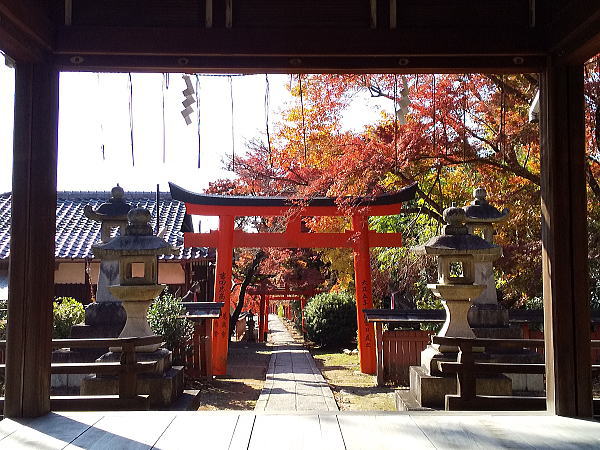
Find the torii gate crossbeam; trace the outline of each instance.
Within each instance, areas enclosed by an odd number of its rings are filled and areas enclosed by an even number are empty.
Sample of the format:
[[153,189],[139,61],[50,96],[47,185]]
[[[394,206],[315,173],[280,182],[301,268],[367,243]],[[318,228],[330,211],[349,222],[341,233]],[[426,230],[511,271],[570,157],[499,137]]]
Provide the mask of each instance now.
[[[172,199],[185,202],[187,214],[211,216],[219,216],[219,230],[206,233],[184,233],[184,243],[185,247],[212,247],[217,249],[217,263],[215,279],[215,301],[226,302],[220,318],[214,322],[213,341],[213,374],[226,375],[228,346],[229,297],[231,289],[233,247],[260,248],[276,247],[287,248],[353,248],[354,257],[360,367],[363,373],[374,374],[376,370],[376,360],[373,326],[366,321],[362,310],[372,308],[372,293],[369,248],[374,247],[402,247],[402,237],[400,233],[377,233],[368,229],[368,216],[399,215],[402,202],[414,199],[417,186],[413,184],[394,194],[367,199],[360,198],[349,200],[348,205],[354,212],[350,214],[337,206],[334,198],[315,198],[307,200],[297,200],[281,197],[249,197],[204,195],[187,191],[169,182]],[[240,230],[234,230],[234,220],[235,216],[291,216],[284,233],[250,233]],[[301,217],[312,216],[345,216],[352,215],[353,230],[340,233],[307,233],[301,231]]]

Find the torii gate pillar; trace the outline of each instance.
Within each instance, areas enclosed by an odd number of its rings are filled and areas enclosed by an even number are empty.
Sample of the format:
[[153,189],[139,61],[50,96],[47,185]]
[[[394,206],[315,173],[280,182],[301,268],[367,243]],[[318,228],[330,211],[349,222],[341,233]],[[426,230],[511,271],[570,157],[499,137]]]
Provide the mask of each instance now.
[[374,343],[375,342],[373,324],[367,322],[363,312],[364,309],[369,309],[373,308],[369,242],[368,217],[361,215],[353,215],[352,220],[353,229],[357,234],[354,250],[355,288],[358,333],[359,355],[361,372],[368,374],[376,374],[376,355]]
[[218,244],[217,251],[217,260],[215,280],[215,301],[220,302],[224,302],[220,317],[213,321],[213,343],[212,362],[214,375],[225,375],[227,370],[229,327],[230,298],[232,282],[232,270],[234,217],[229,215],[219,216]]

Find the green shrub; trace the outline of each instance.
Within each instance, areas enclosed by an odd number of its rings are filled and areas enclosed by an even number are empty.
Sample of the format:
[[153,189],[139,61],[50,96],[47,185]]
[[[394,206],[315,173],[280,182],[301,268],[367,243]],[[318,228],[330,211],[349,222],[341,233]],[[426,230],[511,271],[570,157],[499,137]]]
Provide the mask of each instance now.
[[305,322],[307,331],[307,335],[310,340],[322,346],[337,347],[346,346],[352,343],[356,336],[357,327],[356,314],[356,306],[354,296],[349,293],[345,292],[343,293],[325,293],[317,295],[310,300],[305,309]]
[[148,321],[153,332],[163,336],[166,347],[171,350],[185,346],[191,337],[193,330],[193,326],[187,319],[179,317],[185,313],[181,298],[174,297],[171,293],[164,293],[156,299],[150,307],[148,313]]
[[83,323],[85,319],[85,311],[82,303],[71,297],[57,297],[53,303],[53,334],[54,338],[64,339],[70,337],[71,327],[75,325]]

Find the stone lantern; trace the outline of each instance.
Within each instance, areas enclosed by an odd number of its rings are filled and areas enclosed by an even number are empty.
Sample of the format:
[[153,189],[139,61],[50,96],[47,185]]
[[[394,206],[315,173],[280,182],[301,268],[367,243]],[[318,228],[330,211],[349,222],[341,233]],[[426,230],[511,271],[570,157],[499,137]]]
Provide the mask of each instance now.
[[125,194],[123,188],[118,185],[111,189],[111,197],[107,202],[103,203],[94,209],[89,205],[84,206],[84,215],[89,218],[101,222],[101,242],[105,243],[109,242],[112,228],[118,227],[121,234],[127,225],[127,214],[133,207],[125,201]]
[[[468,313],[472,300],[480,295],[486,286],[476,282],[475,265],[477,257],[495,258],[501,254],[501,248],[476,235],[470,234],[466,225],[467,219],[464,209],[452,206],[444,211],[443,216],[445,223],[443,234],[433,237],[426,244],[412,249],[417,253],[437,257],[438,277],[437,282],[426,285],[441,301],[446,311],[446,319],[437,336],[471,338],[476,337],[468,321]],[[456,374],[441,373],[438,363],[442,361],[456,361],[458,348],[456,346],[429,344],[421,354],[421,366],[411,366],[409,370],[410,386],[408,393],[397,395],[397,408],[403,410],[414,400],[422,407],[443,407],[445,395],[457,393]],[[478,377],[477,384],[478,395],[511,395],[511,380],[503,377]]]
[[[163,254],[176,254],[178,250],[159,237],[155,236],[149,223],[151,216],[149,210],[142,208],[134,208],[127,213],[128,223],[124,235],[118,236],[106,243],[94,245],[94,253],[102,258],[107,257],[117,259],[119,266],[119,274],[118,283],[108,287],[111,294],[121,300],[127,315],[126,323],[119,337],[140,337],[153,335],[147,320],[147,312],[152,300],[158,296],[164,289],[166,285],[158,284],[158,265],[157,256]],[[159,345],[139,347],[135,351],[144,352],[153,352],[157,350]],[[111,349],[112,352],[120,349]]]
[[[493,261],[501,255],[475,255],[475,283],[486,286],[481,294],[473,300],[473,304],[469,312],[469,321],[472,327],[476,328],[476,334],[480,337],[514,337],[506,336],[490,335],[490,328],[501,328],[508,327],[508,311],[498,304],[493,267]],[[493,237],[495,233],[495,224],[506,221],[509,216],[509,210],[505,209],[501,212],[486,200],[487,193],[484,188],[480,187],[473,191],[474,200],[468,205],[463,208],[466,215],[466,224],[471,234],[480,234],[488,243],[493,244]],[[478,328],[488,328],[487,332]]]
[[[485,288],[485,285],[475,283],[475,258],[482,256],[491,258],[499,256],[502,248],[488,242],[480,237],[469,233],[465,224],[466,220],[466,213],[462,208],[452,207],[444,210],[443,217],[446,223],[443,230],[443,234],[432,238],[422,246],[414,248],[415,253],[436,256],[438,269],[438,282],[426,285],[435,295],[440,298],[446,311],[446,321],[437,336],[474,338],[475,336],[468,322],[467,316],[472,299],[478,297]],[[436,346],[430,346],[439,352],[456,351],[456,347]]]
[[[118,278],[118,262],[111,256],[107,256],[101,259],[99,270],[95,305],[86,310],[86,322],[90,324],[112,322],[112,318],[121,310],[120,302],[108,292],[108,286],[116,283]],[[111,190],[111,199],[95,208],[89,205],[84,206],[84,215],[88,218],[101,223],[101,232],[100,243],[107,243],[111,238],[112,229],[116,227],[122,235],[127,224],[127,214],[132,209],[132,205],[126,202],[123,188],[118,185]]]
[[245,335],[245,340],[249,342],[255,342],[254,334],[255,324],[254,315],[252,311],[251,310],[247,312],[246,321],[246,325],[247,327]]
[[[521,327],[509,325],[509,311],[498,304],[496,285],[493,269],[493,262],[501,255],[475,255],[475,283],[485,286],[481,294],[474,298],[468,316],[469,322],[476,336],[480,338],[518,339],[523,337]],[[470,234],[480,234],[490,244],[494,244],[495,226],[506,221],[509,217],[510,211],[506,209],[500,211],[488,202],[486,189],[479,187],[473,191],[474,200],[468,205],[463,207],[466,215],[466,225]],[[495,362],[518,361],[522,363],[543,363],[543,357],[531,351],[525,351],[521,349],[513,349],[509,352],[495,353],[492,348],[487,350],[489,361]],[[535,374],[507,374],[512,380],[512,386],[515,391],[523,391],[543,392],[545,387],[543,375]]]

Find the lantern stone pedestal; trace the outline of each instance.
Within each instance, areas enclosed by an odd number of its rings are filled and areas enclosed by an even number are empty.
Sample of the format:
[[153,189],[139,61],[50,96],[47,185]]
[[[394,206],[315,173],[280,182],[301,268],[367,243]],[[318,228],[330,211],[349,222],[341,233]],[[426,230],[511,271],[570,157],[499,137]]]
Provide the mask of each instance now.
[[[121,300],[127,316],[126,323],[118,337],[140,337],[151,336],[154,334],[150,328],[147,318],[148,310],[154,298],[158,297],[163,291],[166,285],[153,284],[149,285],[125,285],[109,286],[109,292]],[[155,352],[161,345],[153,345],[138,347],[135,352]],[[119,351],[119,348],[110,348],[111,352]]]
[[[167,407],[176,401],[183,392],[184,386],[183,366],[172,366],[172,352],[166,349],[159,349],[152,352],[136,352],[136,358],[137,362],[152,361],[157,361],[155,371],[138,375],[137,380],[137,393],[141,395],[148,394],[151,408]],[[118,395],[119,383],[119,377],[98,375],[90,375],[83,379],[80,391],[81,395]],[[99,362],[120,362],[121,352],[107,352],[95,361]]]
[[[118,337],[144,337],[153,335],[147,320],[147,311],[153,300],[164,290],[165,286],[158,284],[158,271],[157,256],[163,254],[172,254],[177,251],[161,238],[154,236],[150,224],[150,212],[142,208],[136,208],[127,213],[128,223],[124,236],[117,236],[108,242],[94,246],[94,253],[100,256],[117,258],[119,266],[119,278],[117,283],[108,287],[110,294],[120,300],[127,315],[127,321]],[[172,352],[166,349],[159,349],[160,345],[149,345],[136,348],[136,360],[141,361],[157,361],[154,372],[137,375],[137,394],[148,394],[151,407],[165,407],[174,402],[183,392],[183,366],[172,366]],[[100,376],[96,374],[86,377],[81,384],[80,395],[118,395],[119,381],[117,376]],[[119,361],[121,357],[120,347],[116,347],[96,360],[100,362]]]

